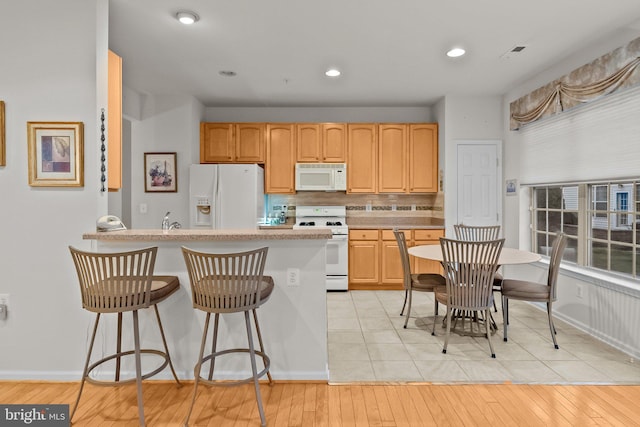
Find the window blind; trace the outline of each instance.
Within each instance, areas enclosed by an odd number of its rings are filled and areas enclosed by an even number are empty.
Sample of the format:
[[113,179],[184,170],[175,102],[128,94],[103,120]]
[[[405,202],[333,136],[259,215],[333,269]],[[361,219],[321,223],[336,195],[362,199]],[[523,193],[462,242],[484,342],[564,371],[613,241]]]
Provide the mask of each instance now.
[[522,185],[574,182],[640,177],[640,86],[606,96],[600,99],[528,125],[522,128],[516,141],[520,144],[521,174],[520,180]]

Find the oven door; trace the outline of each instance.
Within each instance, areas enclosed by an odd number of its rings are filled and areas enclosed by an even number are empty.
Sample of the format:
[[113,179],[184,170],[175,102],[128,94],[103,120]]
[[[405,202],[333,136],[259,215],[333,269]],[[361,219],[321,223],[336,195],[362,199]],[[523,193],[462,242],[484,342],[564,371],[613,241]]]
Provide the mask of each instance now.
[[327,286],[327,290],[348,290],[348,235],[333,235],[332,239],[327,241],[326,250],[326,264]]

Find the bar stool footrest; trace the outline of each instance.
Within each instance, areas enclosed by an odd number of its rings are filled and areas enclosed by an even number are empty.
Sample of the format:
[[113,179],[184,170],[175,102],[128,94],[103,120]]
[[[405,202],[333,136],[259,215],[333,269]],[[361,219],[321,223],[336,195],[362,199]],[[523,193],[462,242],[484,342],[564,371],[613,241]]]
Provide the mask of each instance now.
[[[92,384],[100,386],[118,386],[133,383],[137,381],[135,377],[117,381],[99,380],[90,376],[91,371],[104,363],[117,358],[120,357],[135,355],[135,350],[131,350],[113,354],[101,359],[90,365],[87,372],[86,381]],[[141,379],[144,380],[157,374],[163,370],[169,363],[169,357],[165,352],[153,349],[141,349],[139,354],[153,354],[162,357],[164,361],[161,366],[152,371],[145,374],[141,375]]]
[[[223,380],[210,380],[201,376],[197,371],[198,367],[194,368],[194,377],[199,375],[199,382],[209,385],[230,387],[244,384],[255,381],[253,376],[244,379],[231,381]],[[232,353],[250,353],[250,350],[246,348],[237,348],[233,349],[229,349],[213,353],[206,356],[201,360],[201,365],[210,360],[222,355]],[[270,359],[263,351],[255,350],[255,355],[261,357],[265,366],[261,371],[257,372],[257,378],[260,378],[267,374],[270,368]]]

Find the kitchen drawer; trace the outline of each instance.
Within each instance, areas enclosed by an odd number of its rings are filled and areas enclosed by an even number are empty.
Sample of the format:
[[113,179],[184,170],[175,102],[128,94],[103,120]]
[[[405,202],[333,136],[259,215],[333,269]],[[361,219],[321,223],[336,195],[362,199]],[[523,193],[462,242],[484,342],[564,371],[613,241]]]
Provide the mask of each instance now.
[[349,230],[349,239],[354,240],[378,240],[379,234],[378,230]]
[[[395,240],[395,236],[393,232],[393,230],[382,230],[382,240]],[[405,240],[410,241],[412,237],[411,236],[411,231],[409,230],[404,230],[403,232],[405,235]]]
[[437,240],[441,237],[444,237],[444,230],[440,229],[429,229],[425,230],[414,230],[414,240],[418,241],[427,240]]

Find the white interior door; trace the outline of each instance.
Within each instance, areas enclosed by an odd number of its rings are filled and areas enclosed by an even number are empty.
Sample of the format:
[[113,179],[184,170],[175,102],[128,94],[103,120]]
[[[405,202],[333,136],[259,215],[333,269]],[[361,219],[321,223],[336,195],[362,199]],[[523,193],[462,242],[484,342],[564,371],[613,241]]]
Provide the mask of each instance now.
[[501,175],[499,169],[498,145],[494,143],[480,144],[457,144],[457,223],[463,223],[467,225],[501,225],[499,196]]

